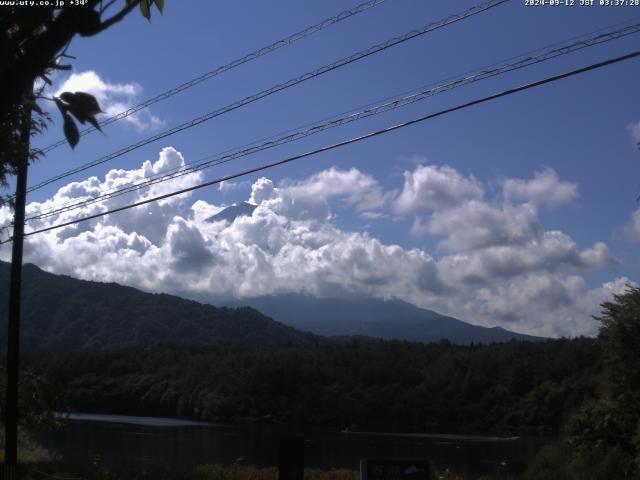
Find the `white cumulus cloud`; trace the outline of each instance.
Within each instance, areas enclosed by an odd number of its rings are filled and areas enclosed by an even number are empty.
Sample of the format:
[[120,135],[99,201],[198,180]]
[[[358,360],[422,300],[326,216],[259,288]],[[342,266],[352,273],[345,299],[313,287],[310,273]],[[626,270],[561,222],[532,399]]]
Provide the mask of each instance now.
[[442,235],[446,237],[440,244],[451,251],[464,251],[500,245],[524,242],[536,236],[540,228],[536,208],[529,204],[495,206],[483,201],[471,200],[455,208],[436,211],[430,218],[425,228],[430,235]]
[[344,170],[333,167],[317,173],[302,181],[289,181],[278,187],[274,186],[272,181],[264,177],[257,180],[252,186],[249,202],[256,205],[263,204],[289,217],[296,218],[304,218],[327,219],[331,217],[330,200],[339,199],[359,213],[370,217],[372,212],[383,207],[388,200],[389,194],[385,193],[377,180],[355,168]]
[[[103,79],[94,71],[91,70],[72,74],[58,85],[54,95],[57,96],[66,91],[74,92],[79,91],[94,95],[104,113],[97,117],[99,121],[104,117],[110,117],[127,110],[139,102],[142,88],[139,84],[134,82],[126,83],[111,83]],[[141,131],[162,126],[164,122],[158,117],[150,113],[148,109],[144,109],[123,119]]]
[[394,208],[397,213],[410,213],[454,207],[466,201],[474,199],[482,199],[484,192],[481,184],[473,178],[466,178],[454,169],[447,166],[425,165],[418,165],[414,171],[405,171],[404,176],[404,186],[394,203]]
[[530,202],[534,204],[552,207],[563,205],[575,200],[578,196],[577,184],[560,180],[554,170],[550,168],[546,168],[543,170],[535,172],[534,178],[529,180],[517,179],[506,179],[503,184],[503,194],[506,200],[511,201],[518,200]]

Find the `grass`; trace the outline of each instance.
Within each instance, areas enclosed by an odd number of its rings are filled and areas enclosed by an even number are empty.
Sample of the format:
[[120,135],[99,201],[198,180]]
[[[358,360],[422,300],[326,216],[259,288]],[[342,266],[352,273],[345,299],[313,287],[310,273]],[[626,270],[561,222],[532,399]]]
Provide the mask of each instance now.
[[[278,480],[278,471],[276,467],[260,468],[249,466],[204,465],[191,472],[150,471],[130,472],[115,472],[111,470],[83,465],[74,465],[67,462],[55,461],[23,463],[21,480],[41,480],[48,479],[55,480],[59,479],[70,480]],[[305,480],[359,480],[359,472],[347,469],[333,469],[327,470],[305,469]]]
[[[118,472],[89,465],[80,465],[58,460],[48,460],[44,461],[23,463],[21,480],[278,480],[278,471],[276,467],[259,468],[252,466],[204,465],[191,472],[150,471],[128,472]],[[358,470],[344,469],[305,469],[304,480],[359,480],[360,476]],[[504,476],[465,477],[454,473],[442,472],[434,475],[433,480],[518,480],[518,477]],[[0,472],[2,467],[0,463]]]
[[[21,432],[20,431],[18,441],[18,463],[31,464],[50,460],[53,458],[51,453],[35,442],[29,437]],[[0,428],[0,465],[4,465],[4,429]],[[0,480],[3,478],[0,475]]]
[[[190,472],[174,472],[166,470],[154,470],[130,472],[118,472],[88,463],[75,463],[57,458],[23,434],[19,437],[19,461],[22,473],[21,480],[278,480],[278,469],[274,467],[259,468],[254,466],[238,465],[203,465]],[[359,470],[339,468],[325,469],[309,469],[304,472],[304,480],[360,480]],[[492,476],[470,477],[447,471],[436,473],[432,480],[521,480],[522,477],[504,475]],[[0,480],[3,480],[4,449],[0,438]]]

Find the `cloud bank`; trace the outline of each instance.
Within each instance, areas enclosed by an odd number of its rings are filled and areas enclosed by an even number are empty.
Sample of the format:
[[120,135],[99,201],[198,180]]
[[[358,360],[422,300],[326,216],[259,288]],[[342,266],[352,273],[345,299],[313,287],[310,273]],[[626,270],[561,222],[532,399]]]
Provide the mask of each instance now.
[[[246,200],[256,206],[251,216],[213,222],[206,221],[225,207],[212,201],[193,200],[190,193],[27,238],[25,259],[55,273],[63,273],[90,280],[113,281],[152,291],[168,292],[201,299],[242,298],[269,294],[298,293],[319,296],[355,295],[382,298],[397,298],[481,325],[500,326],[526,333],[555,336],[593,335],[598,327],[590,315],[599,313],[599,304],[624,289],[627,278],[615,278],[597,288],[589,288],[582,274],[613,264],[615,260],[604,243],[580,247],[567,233],[542,227],[537,205],[559,206],[577,198],[577,186],[560,180],[551,169],[535,173],[531,179],[505,179],[504,192],[499,200],[487,200],[485,185],[472,176],[466,176],[449,166],[419,165],[404,174],[404,183],[395,189],[384,188],[375,177],[356,169],[329,168],[306,178],[277,183],[264,176],[245,188]],[[181,154],[171,147],[163,149],[155,161],[146,161],[136,170],[110,170],[103,178],[93,177],[63,186],[47,201],[27,205],[27,216],[137,182],[185,163]],[[368,220],[387,222],[389,228],[401,228],[439,240],[439,248],[433,252],[386,243],[364,232],[336,227],[333,212],[337,204]],[[60,220],[70,220],[203,181],[202,172],[193,174],[61,215]],[[53,224],[52,217],[28,223],[31,230]],[[7,209],[0,209],[0,226],[9,224],[11,216]],[[6,245],[0,248],[0,258],[7,260],[10,252]]]

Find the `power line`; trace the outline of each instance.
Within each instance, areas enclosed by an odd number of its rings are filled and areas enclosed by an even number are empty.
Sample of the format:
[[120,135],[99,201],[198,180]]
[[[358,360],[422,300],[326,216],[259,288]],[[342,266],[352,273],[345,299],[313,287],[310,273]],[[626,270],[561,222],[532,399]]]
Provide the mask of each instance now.
[[40,219],[71,210],[147,187],[157,183],[163,182],[251,154],[321,132],[327,129],[332,128],[364,118],[398,108],[452,89],[467,84],[538,63],[588,47],[623,37],[630,34],[640,32],[640,23],[557,48],[535,56],[529,56],[492,69],[482,68],[473,75],[460,78],[427,90],[418,91],[379,105],[371,104],[361,111],[351,111],[348,115],[341,117],[336,116],[332,117],[328,121],[295,131],[270,137],[267,142],[258,145],[254,142],[251,147],[242,149],[229,154],[219,154],[215,156],[209,156],[186,168],[178,167],[167,172],[163,172],[140,183],[118,189],[114,189],[91,199],[77,202],[70,201],[55,209],[50,209],[28,218],[27,220]]
[[[134,203],[112,209],[108,211],[36,230],[24,234],[25,237],[65,227],[154,202],[214,185],[219,183],[262,171],[291,162],[378,136],[437,117],[520,92],[583,73],[601,68],[640,56],[640,49],[631,53],[593,64],[510,89],[430,114],[426,115],[369,133],[277,161],[213,180]],[[12,241],[11,238],[1,242],[0,245]]]
[[439,21],[431,23],[415,30],[410,31],[398,37],[394,37],[386,41],[322,67],[289,80],[208,113],[165,131],[152,136],[80,166],[57,175],[30,187],[27,191],[32,192],[52,183],[109,161],[153,142],[198,125],[226,113],[301,83],[357,61],[417,37],[496,7],[511,0],[491,0],[485,3],[472,7],[459,14],[453,14]]
[[56,181],[113,159],[150,143],[195,126],[228,112],[293,86],[364,58],[429,32],[464,19],[504,3],[510,0],[492,0],[486,3],[475,6],[459,14],[453,14],[440,21],[429,24],[419,29],[411,31],[399,37],[392,38],[383,43],[374,46],[302,75],[258,93],[201,116],[112,153],[81,166],[67,171],[33,186],[29,188],[28,193],[36,190]]
[[[214,69],[177,86],[100,122],[101,128],[138,112],[143,109],[173,96],[214,77],[293,43],[320,31],[328,27],[379,5],[386,0],[371,0],[360,4],[351,9],[345,10],[335,15],[305,29],[252,52],[246,55]],[[44,154],[49,152],[62,145],[67,143],[66,139],[62,139],[40,150]],[[82,136],[97,130],[91,126],[80,131],[80,135]]]
[[178,167],[168,171],[159,173],[139,183],[111,190],[89,199],[79,200],[71,200],[63,204],[27,218],[27,221],[43,219],[126,194],[208,168],[232,161],[239,158],[294,141],[365,118],[393,110],[459,87],[539,63],[586,48],[624,37],[628,35],[640,32],[640,22],[570,43],[560,44],[555,48],[534,55],[527,54],[505,64],[494,64],[489,67],[484,67],[464,76],[448,80],[399,97],[391,98],[377,104],[370,104],[359,110],[355,110],[294,130],[270,137],[262,143],[255,142],[237,149],[206,157],[186,167]]

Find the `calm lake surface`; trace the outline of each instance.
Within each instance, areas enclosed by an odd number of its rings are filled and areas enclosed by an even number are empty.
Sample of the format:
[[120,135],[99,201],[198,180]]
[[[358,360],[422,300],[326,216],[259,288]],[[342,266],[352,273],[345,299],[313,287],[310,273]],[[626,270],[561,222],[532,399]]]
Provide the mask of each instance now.
[[451,468],[461,472],[475,474],[496,472],[500,469],[521,470],[543,444],[551,439],[542,437],[519,437],[511,438],[469,435],[410,434],[377,432],[344,432],[320,428],[300,428],[269,424],[214,424],[165,418],[88,414],[72,414],[63,430],[45,433],[40,440],[47,449],[68,459],[90,462],[99,455],[102,466],[114,469],[150,470],[156,468],[180,470],[189,470],[199,465],[216,463],[231,464],[235,462],[248,465],[265,466],[277,465],[279,439],[280,435],[293,434],[305,436],[305,465],[314,468],[343,467],[357,469],[361,458],[384,458],[429,459],[439,468]]

